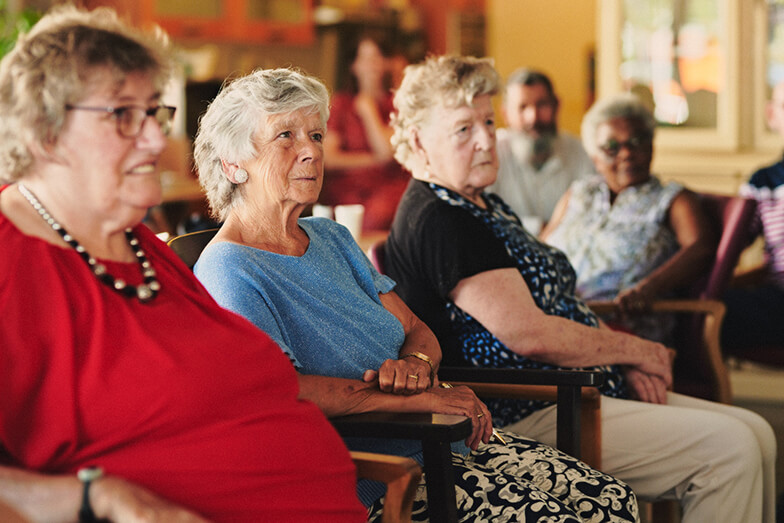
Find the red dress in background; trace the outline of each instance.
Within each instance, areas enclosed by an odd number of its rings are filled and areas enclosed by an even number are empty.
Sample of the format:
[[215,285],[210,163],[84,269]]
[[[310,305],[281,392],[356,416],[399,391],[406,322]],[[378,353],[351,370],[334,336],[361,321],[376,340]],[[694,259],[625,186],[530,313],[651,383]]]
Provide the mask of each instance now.
[[[393,159],[385,165],[378,167],[334,170],[326,168],[324,183],[319,202],[326,205],[351,204],[362,203],[365,207],[363,230],[386,230],[390,228],[399,201],[410,179],[410,175]],[[332,97],[328,130],[340,133],[342,150],[348,152],[372,152],[362,121],[354,109],[354,95],[347,93],[337,93]],[[389,124],[389,116],[393,109],[391,93],[377,106],[383,123]]]
[[[214,521],[365,522],[366,513],[356,496],[355,470],[343,442],[314,403],[299,400],[295,369],[277,346],[265,334],[244,319],[218,306],[180,260],[143,225],[134,230],[156,271],[162,288],[157,297],[147,305],[120,295],[99,282],[73,249],[59,247],[23,234],[0,213],[0,312],[0,463],[45,473],[73,473],[84,465],[101,465],[106,472],[135,482]],[[106,262],[109,272],[135,285],[142,279],[137,264]]]

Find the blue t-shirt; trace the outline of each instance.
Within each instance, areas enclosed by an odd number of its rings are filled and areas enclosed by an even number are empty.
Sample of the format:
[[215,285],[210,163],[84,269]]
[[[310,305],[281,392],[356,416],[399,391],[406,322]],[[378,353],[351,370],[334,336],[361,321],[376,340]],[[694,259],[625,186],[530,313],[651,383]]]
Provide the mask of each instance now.
[[[345,227],[324,218],[305,218],[299,220],[299,226],[309,235],[310,243],[305,254],[299,257],[278,254],[228,242],[215,243],[205,248],[193,271],[220,305],[247,318],[276,341],[300,373],[355,379],[361,379],[365,369],[377,370],[386,359],[397,359],[406,335],[398,319],[381,304],[378,294],[390,292],[396,284],[392,279],[377,272]],[[422,463],[420,442],[406,440],[346,438],[346,445],[353,450],[385,453],[411,457]],[[358,490],[362,501],[367,505],[384,493],[361,481]]]
[[195,273],[215,299],[223,306],[247,318],[277,342],[290,358],[299,372],[360,380],[365,369],[378,369],[385,359],[397,359],[405,337],[402,325],[381,303],[378,294],[392,291],[395,284],[390,278],[378,273],[345,228],[330,220],[319,218],[305,218],[298,222],[311,239],[306,253],[299,257],[278,254],[229,242],[214,243],[205,249],[194,268]]

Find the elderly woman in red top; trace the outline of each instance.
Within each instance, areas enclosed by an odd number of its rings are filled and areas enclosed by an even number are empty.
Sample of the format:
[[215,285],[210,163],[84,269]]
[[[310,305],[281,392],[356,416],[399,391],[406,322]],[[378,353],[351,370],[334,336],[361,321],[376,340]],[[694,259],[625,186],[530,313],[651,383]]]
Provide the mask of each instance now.
[[62,8],[45,16],[0,64],[0,182],[13,183],[0,188],[0,274],[8,275],[0,283],[0,501],[33,521],[95,520],[188,522],[209,520],[240,522],[278,521],[363,522],[367,516],[355,493],[355,472],[345,446],[315,405],[299,400],[295,370],[275,344],[252,324],[218,306],[176,256],[140,223],[147,209],[162,199],[156,167],[175,110],[160,100],[170,63],[164,40],[137,33],[119,22],[111,11]]

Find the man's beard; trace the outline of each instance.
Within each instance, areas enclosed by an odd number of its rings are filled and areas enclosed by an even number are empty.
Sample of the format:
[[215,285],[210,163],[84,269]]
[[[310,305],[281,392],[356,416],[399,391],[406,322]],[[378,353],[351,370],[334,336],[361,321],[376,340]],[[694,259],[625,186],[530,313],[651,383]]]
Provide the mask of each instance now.
[[518,157],[533,166],[536,170],[540,170],[553,153],[554,144],[557,136],[556,126],[553,125],[538,129],[536,134],[525,132],[517,133],[514,146]]

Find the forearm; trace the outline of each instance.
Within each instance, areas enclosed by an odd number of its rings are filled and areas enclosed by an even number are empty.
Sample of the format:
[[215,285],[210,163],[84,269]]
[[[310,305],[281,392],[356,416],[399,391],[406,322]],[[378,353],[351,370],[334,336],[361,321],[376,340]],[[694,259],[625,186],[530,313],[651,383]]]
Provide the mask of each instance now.
[[669,291],[683,287],[694,281],[700,275],[704,273],[710,262],[715,250],[709,245],[700,242],[681,249],[669,259],[637,284],[636,287],[641,287],[647,289],[646,294],[652,298],[657,298],[663,296]]
[[27,519],[34,522],[76,522],[81,499],[81,484],[75,476],[53,476],[40,474],[9,467],[0,466],[0,499]]
[[422,394],[407,396],[384,392],[379,389],[376,381],[368,383],[356,380],[324,376],[299,374],[298,379],[300,392],[298,397],[315,403],[326,416],[330,417],[369,412],[429,412],[427,403]]
[[512,351],[535,360],[563,367],[583,367],[614,364],[637,366],[646,361],[645,347],[648,343],[635,336],[603,328],[598,329],[564,318],[542,314],[542,318],[535,321],[519,322],[519,327],[501,335],[499,339]]
[[382,121],[376,111],[363,117],[366,133],[366,137],[374,155],[378,161],[386,162],[392,159],[393,153],[390,140],[393,133],[392,129]]
[[[407,354],[416,353],[420,353],[430,359],[429,370],[436,374],[440,365],[442,354],[437,339],[431,330],[422,322],[417,319],[417,323],[407,332],[405,340],[400,350],[399,355],[400,358],[405,358]],[[417,359],[413,357],[409,357],[413,362]],[[426,364],[422,359],[418,359]],[[431,370],[430,365],[433,365]]]

